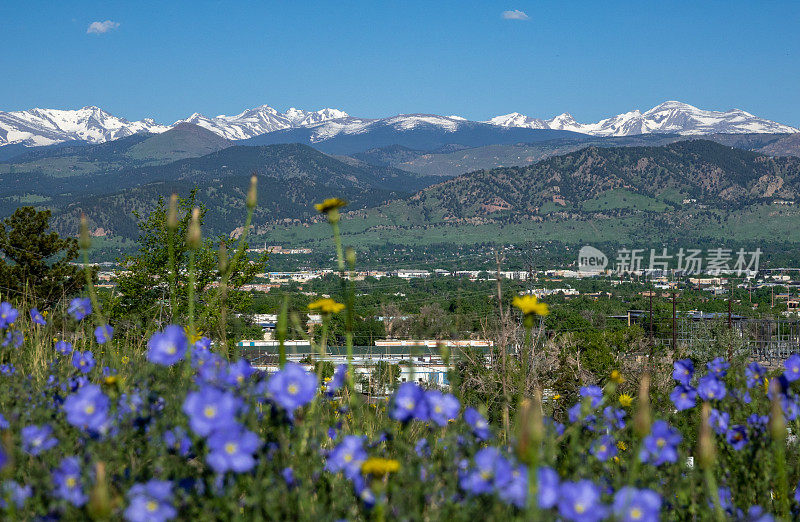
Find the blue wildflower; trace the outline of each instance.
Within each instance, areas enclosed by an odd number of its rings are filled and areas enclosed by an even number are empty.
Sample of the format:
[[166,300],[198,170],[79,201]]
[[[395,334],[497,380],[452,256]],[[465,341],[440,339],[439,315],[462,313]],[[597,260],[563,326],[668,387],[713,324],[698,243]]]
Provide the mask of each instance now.
[[255,370],[246,359],[239,359],[239,360],[229,365],[225,373],[225,381],[228,385],[237,387],[243,385],[255,371]]
[[693,408],[696,404],[697,392],[693,387],[682,384],[677,384],[669,396],[678,411],[681,411]]
[[730,365],[725,359],[721,357],[717,357],[711,361],[706,364],[708,369],[714,376],[718,378],[722,378],[726,376],[728,369]]
[[81,477],[81,468],[78,458],[74,457],[65,457],[61,462],[58,468],[54,470],[52,475],[55,486],[54,496],[61,499],[65,500],[74,506],[79,507],[83,506],[87,502],[88,497],[84,492]]
[[348,368],[346,364],[341,364],[337,366],[331,379],[327,384],[326,389],[326,394],[329,396],[333,396],[344,384]]
[[14,324],[17,319],[18,315],[18,310],[13,307],[10,303],[3,301],[0,305],[0,328],[6,328]]
[[712,408],[709,414],[709,424],[715,432],[719,435],[723,435],[727,432],[730,415],[726,412],[720,412],[719,410]]
[[103,430],[108,421],[107,415],[110,403],[109,399],[101,390],[99,386],[92,384],[86,384],[77,391],[66,398],[63,404],[63,408],[66,413],[67,421],[73,426],[99,432]]
[[76,368],[83,373],[88,373],[95,367],[96,363],[92,352],[88,350],[84,352],[82,352],[75,350],[72,357],[72,365]]
[[561,516],[570,521],[579,522],[594,522],[604,519],[608,513],[608,508],[601,503],[601,491],[595,484],[588,480],[581,480],[577,482],[565,482],[561,484],[558,505],[558,511]]
[[800,355],[794,354],[787,358],[784,362],[785,370],[783,374],[788,382],[793,382],[800,379]]
[[758,386],[762,384],[766,373],[766,369],[756,362],[752,362],[746,367],[745,372],[746,380],[746,384],[748,388],[752,388]]
[[210,451],[206,457],[206,461],[215,472],[222,473],[229,471],[240,473],[251,470],[257,464],[253,455],[263,443],[256,434],[235,423],[232,423],[224,427],[216,430],[208,437],[207,442]]
[[594,441],[590,449],[590,453],[596,457],[599,461],[603,462],[617,455],[617,449],[615,440],[610,435],[605,435]]
[[606,406],[603,411],[603,415],[606,427],[610,430],[621,429],[625,428],[626,424],[625,420],[626,412],[622,409],[618,409],[611,406]]
[[593,385],[589,386],[581,387],[579,391],[581,397],[586,398],[590,398],[591,407],[594,408],[598,407],[602,401],[603,397],[603,391],[599,386]]
[[18,348],[23,345],[24,337],[21,331],[15,330],[8,330],[5,335],[2,345],[4,347],[11,345],[15,348]]
[[430,390],[426,392],[425,397],[428,407],[429,416],[431,420],[440,426],[446,426],[449,421],[455,419],[458,415],[460,407],[459,401],[452,394],[444,394],[436,390]]
[[16,507],[18,509],[22,509],[24,506],[27,499],[31,497],[32,493],[32,487],[29,485],[23,486],[12,480],[6,480],[2,485],[2,491],[0,495],[0,508],[7,508],[6,498],[10,499]]
[[74,298],[70,303],[67,312],[77,321],[82,320],[92,312],[92,306],[90,298]]
[[43,315],[39,312],[37,308],[32,308],[29,313],[33,323],[43,326],[47,324],[45,319]]
[[177,512],[172,503],[172,483],[168,481],[151,480],[143,484],[136,484],[128,490],[129,504],[123,515],[128,522],[162,522],[177,517]]
[[342,471],[346,477],[352,479],[360,475],[361,466],[368,456],[363,446],[364,442],[363,437],[348,435],[343,438],[341,443],[332,449],[327,458],[325,468],[329,472],[335,473]]
[[99,326],[94,330],[95,337],[98,344],[103,344],[111,340],[113,336],[114,329],[109,325],[105,325]]
[[547,509],[554,507],[558,503],[560,488],[560,482],[558,474],[554,469],[547,467],[542,467],[537,470],[537,500],[540,508]]
[[188,456],[191,450],[192,444],[191,440],[185,430],[179,426],[170,430],[165,431],[163,435],[163,440],[166,447],[171,451],[173,451],[179,455],[184,457]]
[[694,366],[692,361],[688,359],[683,359],[674,362],[673,365],[674,369],[672,375],[673,379],[684,385],[689,385],[694,373]]
[[670,427],[668,423],[662,420],[658,420],[653,423],[650,434],[646,436],[643,442],[643,446],[640,452],[640,460],[655,466],[659,466],[667,462],[673,463],[677,461],[677,447],[683,438],[678,431]]
[[400,385],[393,398],[393,405],[390,414],[391,418],[402,422],[406,422],[413,419],[424,421],[429,419],[428,405],[425,396],[425,392],[416,383],[410,382],[405,382]]
[[306,371],[302,366],[292,363],[286,363],[283,369],[276,372],[271,376],[267,384],[268,391],[272,400],[290,414],[299,408],[311,402],[317,392],[317,376]]
[[471,407],[467,407],[464,412],[464,420],[470,427],[474,436],[482,441],[488,440],[491,436],[487,420],[475,409]]
[[67,355],[71,353],[73,349],[73,344],[66,341],[62,340],[55,343],[55,349],[59,354],[63,355]]
[[499,488],[497,493],[501,500],[518,508],[522,508],[526,505],[528,488],[528,475],[527,468],[521,464],[512,469],[510,480],[501,486]]
[[703,401],[714,400],[722,400],[726,394],[726,388],[724,383],[711,374],[708,374],[699,379],[697,391]]
[[726,435],[726,439],[733,449],[740,450],[744,448],[748,441],[746,426],[740,425],[734,425],[729,428]]
[[626,486],[617,491],[615,495],[612,509],[616,519],[625,522],[657,522],[659,519],[659,514],[662,502],[660,495],[653,491],[648,489],[637,489],[633,487]]
[[181,326],[175,325],[169,325],[159,332],[154,333],[150,338],[148,342],[147,360],[156,364],[167,366],[171,366],[182,360],[188,348],[188,340],[184,330]]
[[192,430],[199,436],[207,436],[217,429],[222,429],[236,422],[234,418],[242,404],[241,400],[235,397],[232,393],[222,390],[210,385],[205,385],[197,391],[189,393],[184,401],[182,408],[184,412],[189,418],[189,424]]
[[501,489],[510,481],[513,470],[509,461],[503,456],[497,448],[487,447],[480,450],[474,455],[474,462],[475,466],[464,476],[460,479],[460,487],[464,490],[472,494],[484,494],[493,492],[496,489]]
[[21,429],[21,434],[23,449],[26,453],[35,456],[58,445],[58,440],[52,436],[53,431],[51,426],[45,424],[41,426],[35,425],[28,425]]

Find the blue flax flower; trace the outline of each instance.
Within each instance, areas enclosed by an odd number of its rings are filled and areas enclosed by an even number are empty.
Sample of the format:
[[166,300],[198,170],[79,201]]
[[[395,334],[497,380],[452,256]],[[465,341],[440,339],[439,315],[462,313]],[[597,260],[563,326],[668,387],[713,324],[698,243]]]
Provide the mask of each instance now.
[[730,415],[726,412],[722,412],[716,409],[712,408],[709,414],[709,424],[715,433],[719,435],[725,435],[728,429],[728,424],[730,419]]
[[245,429],[239,424],[234,423],[214,431],[208,438],[207,442],[210,451],[206,457],[206,461],[215,472],[222,473],[229,471],[240,473],[251,470],[255,466],[256,461],[253,455],[260,447],[262,443],[258,436],[254,433]]
[[591,386],[581,387],[579,391],[581,397],[586,398],[590,398],[592,408],[598,407],[602,401],[603,397],[603,391],[599,386],[593,385]]
[[196,434],[204,437],[210,435],[213,430],[222,429],[235,422],[234,418],[241,406],[241,400],[235,397],[232,393],[222,390],[210,385],[205,385],[197,391],[189,393],[184,401],[182,408],[184,412],[189,418],[189,425]]
[[537,470],[537,500],[540,508],[547,509],[554,507],[558,503],[560,488],[560,480],[557,472],[553,469],[549,467],[542,467]]
[[30,311],[30,316],[33,323],[43,326],[47,324],[43,316],[38,310],[37,308],[32,308]]
[[31,497],[32,493],[32,488],[30,485],[22,486],[14,480],[6,480],[2,485],[2,491],[0,491],[0,508],[6,509],[7,505],[6,499],[8,498],[15,505],[17,509],[22,509],[24,506],[27,499]]
[[662,501],[661,497],[655,492],[649,489],[637,489],[633,487],[626,486],[617,491],[614,497],[613,506],[613,512],[617,520],[624,522],[658,522]]
[[129,504],[123,515],[128,522],[162,522],[176,518],[177,512],[172,503],[172,483],[168,481],[151,480],[143,484],[136,484],[128,490]]
[[692,386],[681,384],[677,384],[669,396],[678,411],[681,411],[693,408],[696,404],[697,396],[697,392]]
[[758,505],[753,505],[748,509],[747,518],[747,522],[774,522],[774,518],[770,513],[765,513],[762,507]]
[[55,349],[59,354],[63,355],[67,355],[71,353],[73,349],[73,344],[66,341],[62,340],[55,343]]
[[225,373],[225,381],[228,385],[236,387],[242,386],[250,377],[256,371],[246,359],[240,359],[229,365]]
[[707,363],[707,367],[711,374],[718,378],[722,378],[726,376],[728,369],[730,365],[723,357],[718,357],[713,360]]
[[470,427],[474,436],[482,441],[488,440],[491,436],[488,422],[476,409],[469,407],[464,410],[464,420]]
[[77,391],[66,398],[63,404],[63,408],[66,413],[67,421],[73,426],[99,432],[103,430],[108,421],[109,399],[101,390],[99,386],[92,384],[86,384]]
[[694,366],[692,361],[688,359],[683,359],[674,362],[673,366],[674,368],[672,375],[673,379],[684,385],[689,385],[694,373]]
[[24,338],[23,334],[18,330],[8,330],[5,335],[2,345],[4,347],[11,345],[15,348],[19,348],[23,344]]
[[611,406],[606,406],[603,411],[603,416],[607,429],[611,430],[622,429],[627,425],[625,421],[626,413],[623,409],[618,409]]
[[81,477],[81,468],[78,458],[74,457],[65,457],[61,462],[58,468],[54,470],[52,475],[55,486],[54,496],[61,499],[65,500],[74,506],[79,507],[83,506],[87,502],[88,497],[84,492]]
[[184,330],[181,326],[175,325],[169,325],[159,332],[154,333],[149,339],[148,344],[147,360],[156,364],[167,366],[172,366],[183,359],[188,347],[188,340]]
[[528,475],[527,468],[521,464],[512,469],[510,480],[503,485],[498,490],[498,496],[506,503],[522,508],[526,505],[528,488]]
[[0,303],[0,328],[6,328],[15,323],[18,316],[18,310],[13,307],[10,303],[3,301],[5,302]]
[[52,436],[53,431],[51,427],[45,424],[41,426],[35,425],[28,425],[21,429],[21,434],[23,449],[26,453],[36,456],[43,452],[52,448],[58,444],[58,440]]
[[484,494],[499,490],[506,486],[512,477],[513,468],[508,460],[502,456],[499,450],[493,447],[488,447],[480,450],[474,455],[474,468],[470,469],[460,480],[460,485],[462,489],[472,494]]
[[606,518],[608,511],[607,507],[601,503],[601,491],[595,484],[588,480],[581,480],[577,482],[565,482],[561,484],[558,505],[558,513],[567,520],[577,522],[594,522]]
[[98,344],[103,344],[111,340],[113,336],[114,329],[109,325],[105,325],[99,326],[94,330],[95,337]]
[[766,369],[756,362],[752,362],[746,367],[745,372],[746,380],[746,384],[748,388],[752,388],[758,386],[762,384],[766,373]]
[[345,381],[348,366],[345,364],[341,364],[336,367],[333,377],[327,384],[326,389],[326,394],[329,396],[333,396],[343,385]]
[[84,352],[82,352],[75,350],[72,357],[72,365],[76,368],[83,373],[88,373],[95,367],[96,363],[92,352],[88,350]]
[[590,453],[596,457],[599,461],[603,462],[617,455],[616,441],[610,435],[605,435],[594,441],[590,449]]
[[163,435],[163,440],[168,450],[173,451],[179,455],[185,457],[190,453],[192,444],[191,440],[185,430],[179,426],[170,430],[165,431]]
[[651,464],[655,466],[659,466],[667,462],[673,463],[677,461],[677,447],[683,438],[678,431],[670,427],[668,423],[662,420],[658,420],[653,423],[650,434],[646,436],[643,442],[643,447],[640,452],[640,460]]
[[70,303],[67,312],[77,321],[82,320],[92,312],[92,306],[90,298],[74,298]]
[[441,427],[446,426],[449,421],[455,419],[458,415],[460,407],[459,401],[452,394],[444,394],[436,390],[430,390],[425,393],[425,398],[428,405],[428,411],[431,420]]
[[317,392],[317,376],[306,371],[301,365],[287,362],[283,369],[276,372],[271,376],[267,384],[267,389],[273,401],[291,414],[297,409],[311,402]]
[[424,421],[429,419],[428,405],[425,396],[425,392],[416,383],[410,382],[405,382],[400,385],[393,398],[393,404],[390,415],[393,419],[404,422],[414,419]]
[[364,438],[359,436],[349,435],[343,438],[341,443],[334,447],[329,454],[326,461],[325,469],[330,472],[335,473],[342,471],[347,478],[353,479],[360,476],[361,467],[362,463],[367,459],[367,454],[364,448]]
[[800,379],[800,355],[794,354],[787,358],[784,362],[785,371],[783,375],[784,375],[787,381],[793,382]]
[[733,449],[740,450],[744,448],[748,441],[746,426],[740,425],[734,425],[729,428],[726,435],[726,439]]
[[703,401],[716,400],[722,400],[726,394],[726,388],[724,383],[720,380],[716,378],[713,374],[708,374],[699,379],[697,390]]

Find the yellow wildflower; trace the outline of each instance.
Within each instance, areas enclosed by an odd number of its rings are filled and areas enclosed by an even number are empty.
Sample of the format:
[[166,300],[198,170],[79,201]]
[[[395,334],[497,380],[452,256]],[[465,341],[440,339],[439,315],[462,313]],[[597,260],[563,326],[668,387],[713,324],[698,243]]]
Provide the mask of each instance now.
[[115,375],[111,375],[104,378],[104,383],[107,385],[112,385],[118,382],[118,377]]
[[526,295],[524,296],[515,296],[512,301],[512,305],[520,310],[525,315],[546,315],[549,313],[548,306],[544,303],[539,303],[537,297],[530,295]]
[[625,380],[621,373],[617,370],[613,370],[611,373],[610,378],[614,383],[619,384],[623,383]]
[[337,302],[332,299],[328,298],[324,298],[313,302],[308,305],[308,310],[318,310],[324,314],[332,314],[337,313],[341,311],[345,308],[345,305]]
[[552,400],[557,400],[561,399],[561,395],[559,394],[555,394],[552,398],[554,399]]
[[327,198],[323,202],[314,205],[316,209],[319,213],[324,213],[326,214],[343,207],[347,205],[346,201],[339,198]]
[[373,457],[366,460],[362,465],[361,470],[362,474],[370,474],[374,476],[383,476],[392,473],[397,472],[400,467],[398,460]]
[[621,406],[625,407],[629,407],[632,405],[633,401],[633,397],[627,394],[621,394],[618,399],[619,402]]
[[200,331],[196,331],[195,335],[191,335],[189,331],[188,327],[184,327],[184,331],[187,338],[190,344],[192,344],[192,345],[198,341],[203,337],[203,333]]
[[617,448],[621,451],[626,451],[627,447],[627,445],[623,442],[625,441],[618,441],[617,444]]
[[121,358],[121,362],[124,364],[128,364],[130,360],[128,356],[124,356]]

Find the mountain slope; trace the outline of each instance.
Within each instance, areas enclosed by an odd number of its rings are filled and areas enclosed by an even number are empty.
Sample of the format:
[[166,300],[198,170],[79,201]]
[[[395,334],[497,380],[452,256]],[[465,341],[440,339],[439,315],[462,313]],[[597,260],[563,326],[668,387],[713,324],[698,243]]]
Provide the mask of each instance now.
[[407,148],[427,151],[434,150],[450,145],[458,145],[464,147],[474,147],[492,144],[505,144],[542,141],[551,139],[568,137],[580,140],[586,137],[567,131],[561,131],[504,127],[452,118],[429,115],[406,115],[379,120],[362,120],[351,118],[330,121],[314,126],[273,132],[242,141],[246,145],[256,145],[286,143],[304,143],[330,154],[350,155],[377,148],[395,145]]
[[688,135],[699,135],[719,133],[796,133],[800,131],[796,128],[760,118],[739,109],[732,109],[724,112],[703,110],[688,104],[675,101],[667,101],[643,113],[636,110],[588,124],[578,123],[571,114],[565,113],[549,120],[543,120],[516,113],[491,118],[487,123],[507,127],[522,127],[526,128],[567,130],[597,136],[626,136],[653,133],[670,133]]

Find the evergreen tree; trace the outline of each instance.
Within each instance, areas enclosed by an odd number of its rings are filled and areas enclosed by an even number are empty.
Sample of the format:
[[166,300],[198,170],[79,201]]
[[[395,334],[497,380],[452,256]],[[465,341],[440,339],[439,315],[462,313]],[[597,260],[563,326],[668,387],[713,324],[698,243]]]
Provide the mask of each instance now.
[[31,297],[36,307],[43,308],[51,306],[60,299],[78,292],[84,283],[81,266],[73,264],[78,255],[78,244],[75,238],[63,238],[50,229],[51,210],[38,211],[32,206],[19,207],[10,217],[3,220],[0,229],[0,251],[2,255],[0,262],[0,291],[9,298]]

